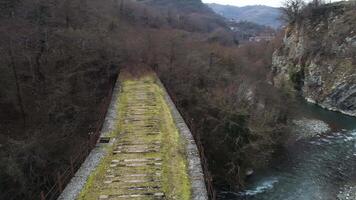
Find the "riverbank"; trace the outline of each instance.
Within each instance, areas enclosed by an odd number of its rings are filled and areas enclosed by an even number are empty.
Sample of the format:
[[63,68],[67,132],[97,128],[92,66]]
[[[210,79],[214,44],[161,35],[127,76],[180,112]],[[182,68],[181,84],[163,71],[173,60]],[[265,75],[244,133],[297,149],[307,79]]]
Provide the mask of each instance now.
[[[295,140],[276,150],[274,158],[270,161],[270,165],[266,168],[258,170],[248,178],[245,190],[237,193],[226,191],[220,191],[220,195],[219,199],[226,200],[234,200],[238,199],[245,200],[293,200],[297,199],[310,200],[355,200],[356,196],[354,184],[354,178],[356,174],[356,119],[342,114],[325,110],[318,106],[303,102],[298,102],[303,106],[298,109],[298,119],[294,121],[294,128],[299,128],[297,136],[294,137]],[[291,131],[290,135],[296,134]]]

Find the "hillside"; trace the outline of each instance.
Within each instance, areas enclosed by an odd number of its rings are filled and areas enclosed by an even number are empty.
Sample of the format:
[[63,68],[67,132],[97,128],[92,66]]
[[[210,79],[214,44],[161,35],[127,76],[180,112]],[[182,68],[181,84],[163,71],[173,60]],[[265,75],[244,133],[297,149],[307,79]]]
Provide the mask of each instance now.
[[251,37],[257,36],[263,34],[269,34],[274,35],[278,32],[275,30],[267,26],[260,25],[250,22],[244,21],[240,21],[242,22],[230,22],[229,25],[235,34],[235,39],[242,43],[247,42],[248,42]]
[[0,199],[12,200],[38,199],[40,191],[48,191],[57,178],[57,173],[70,166],[72,156],[78,152],[78,148],[88,144],[89,135],[100,127],[100,123],[107,107],[107,98],[121,68],[130,68],[135,74],[140,68],[147,67],[154,69],[168,90],[193,133],[206,149],[205,153],[215,185],[224,184],[231,185],[237,190],[243,185],[248,168],[257,168],[267,164],[266,159],[272,155],[272,146],[281,140],[288,109],[279,102],[285,102],[283,95],[267,84],[266,75],[271,64],[271,56],[274,49],[280,45],[277,41],[258,44],[248,44],[239,48],[234,34],[225,20],[213,12],[198,0],[149,0],[141,1],[121,0],[117,1],[77,0],[68,1],[56,0],[24,0],[1,2],[0,12],[0,110]]
[[258,5],[254,6],[237,7],[235,6],[215,4],[206,4],[211,8],[217,13],[225,17],[225,18],[234,20],[239,22],[240,21],[246,21],[255,23],[260,25],[269,26],[273,28],[280,28],[282,24],[281,20],[279,19],[282,13],[281,12],[279,8]]

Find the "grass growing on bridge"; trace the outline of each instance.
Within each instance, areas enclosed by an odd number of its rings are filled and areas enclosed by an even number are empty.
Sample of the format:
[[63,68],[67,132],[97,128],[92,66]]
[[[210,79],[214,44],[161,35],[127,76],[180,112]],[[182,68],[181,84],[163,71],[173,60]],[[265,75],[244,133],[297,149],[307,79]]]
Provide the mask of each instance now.
[[[130,168],[120,168],[114,169],[110,166],[113,160],[144,159],[159,157],[162,159],[162,165],[160,169],[160,175],[158,180],[148,181],[139,185],[149,188],[153,188],[159,184],[161,190],[165,195],[165,199],[172,199],[187,200],[191,198],[191,187],[188,175],[187,163],[183,141],[180,137],[178,130],[174,122],[168,105],[165,99],[165,92],[156,82],[156,76],[152,74],[135,78],[124,72],[120,77],[120,81],[122,89],[118,102],[119,116],[117,124],[117,128],[111,135],[117,138],[115,144],[108,150],[108,154],[101,162],[99,166],[96,170],[89,178],[85,187],[79,196],[79,200],[95,200],[99,199],[100,195],[109,195],[109,199],[115,199],[115,195],[137,194],[137,192],[127,190],[128,187],[136,187],[137,183],[116,183],[108,184],[104,183],[107,179],[108,170],[112,174],[123,179],[124,175],[142,173],[144,172],[148,174],[153,172],[153,166],[141,166],[134,169]],[[142,154],[125,154],[115,155],[112,153],[119,143],[124,141],[129,142],[140,142],[150,144],[154,141],[160,143],[161,147],[159,151]],[[146,133],[155,132],[158,130],[160,134],[150,135]],[[152,197],[140,197],[139,199],[152,199]],[[137,119],[132,116],[142,116]]]

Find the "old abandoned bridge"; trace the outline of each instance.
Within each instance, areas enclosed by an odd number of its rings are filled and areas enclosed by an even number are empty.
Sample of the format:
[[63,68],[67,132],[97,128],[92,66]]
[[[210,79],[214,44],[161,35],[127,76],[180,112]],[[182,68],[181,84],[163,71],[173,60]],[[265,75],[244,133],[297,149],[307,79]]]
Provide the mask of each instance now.
[[129,72],[122,72],[116,84],[110,106],[101,133],[101,140],[91,152],[83,164],[59,197],[60,200],[71,200],[75,199],[84,200],[141,199],[151,199],[204,200],[208,199],[203,176],[198,150],[190,132],[164,88],[154,73],[151,73],[134,78]]

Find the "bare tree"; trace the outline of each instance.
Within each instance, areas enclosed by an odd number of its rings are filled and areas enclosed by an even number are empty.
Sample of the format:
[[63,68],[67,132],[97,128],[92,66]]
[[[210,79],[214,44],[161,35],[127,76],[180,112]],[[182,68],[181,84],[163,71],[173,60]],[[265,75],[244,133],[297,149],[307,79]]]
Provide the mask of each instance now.
[[23,127],[26,127],[26,115],[23,102],[20,85],[17,71],[16,69],[15,58],[12,45],[12,41],[10,41],[9,49],[10,65],[11,66],[14,78],[16,87],[16,95],[18,102],[19,110],[20,108],[23,123]]
[[302,11],[304,8],[306,4],[305,4],[304,0],[286,0],[282,9],[283,15],[282,19],[286,21],[288,23],[294,23],[298,21],[301,17]]
[[313,0],[310,4],[311,6],[316,8],[321,6],[321,5],[325,4],[325,0]]
[[0,17],[14,17],[15,13],[15,9],[20,3],[20,1],[18,0],[3,0],[1,1],[0,2]]

